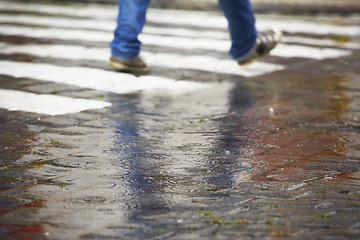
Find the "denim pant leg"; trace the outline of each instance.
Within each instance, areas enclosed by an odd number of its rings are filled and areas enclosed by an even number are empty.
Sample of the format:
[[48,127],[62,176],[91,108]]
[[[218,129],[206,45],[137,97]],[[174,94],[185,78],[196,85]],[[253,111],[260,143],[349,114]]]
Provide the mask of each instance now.
[[130,58],[134,57],[138,55],[140,51],[141,42],[138,40],[138,36],[142,30],[146,20],[146,11],[149,5],[151,0],[119,0],[119,13],[117,21],[117,27],[114,34],[115,35],[113,41],[110,43],[112,55],[116,57],[126,58]]
[[251,50],[255,43],[257,35],[257,31],[255,25],[255,17],[249,0],[219,0],[219,5],[224,14],[228,21],[229,26],[229,30],[232,41],[232,45],[230,51],[230,55],[235,59],[247,54]]

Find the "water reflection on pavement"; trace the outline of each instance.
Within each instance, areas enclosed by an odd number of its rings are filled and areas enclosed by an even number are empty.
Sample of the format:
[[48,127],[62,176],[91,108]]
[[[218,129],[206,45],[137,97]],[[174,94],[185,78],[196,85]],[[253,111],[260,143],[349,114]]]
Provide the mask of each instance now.
[[[37,239],[215,239],[260,239],[268,237],[284,237],[303,239],[319,236],[355,239],[359,236],[359,149],[359,83],[356,62],[349,58],[344,62],[336,60],[337,69],[329,71],[327,62],[319,63],[317,68],[301,67],[252,78],[209,82],[209,88],[179,94],[155,90],[123,95],[113,94],[106,96],[113,105],[110,109],[83,112],[69,116],[34,118],[31,114],[21,118],[29,129],[17,129],[19,125],[15,124],[5,132],[20,139],[18,146],[12,145],[15,155],[10,155],[21,164],[1,172],[16,176],[11,183],[2,182],[3,190],[0,221],[1,236],[11,239],[21,236]],[[4,120],[4,126],[20,117],[15,116]],[[38,132],[37,137],[28,132]],[[18,156],[19,151],[24,151],[24,155]],[[342,69],[341,64],[348,66]]]
[[[324,224],[331,228],[336,226],[334,216],[344,219],[340,227],[349,228],[354,224],[347,215],[358,197],[358,164],[352,146],[358,146],[356,127],[356,114],[351,109],[354,100],[345,89],[348,84],[354,84],[348,75],[313,72],[305,76],[273,74],[257,80],[218,85],[214,88],[178,96],[154,93],[142,93],[129,105],[119,102],[117,106],[128,111],[116,124],[114,152],[118,157],[114,163],[125,176],[121,183],[126,185],[126,204],[128,208],[128,224],[133,227],[128,236],[139,237],[143,236],[206,239],[210,236],[225,237],[249,236],[254,238],[269,236],[299,236],[305,234],[302,229],[317,226],[312,232],[318,232]],[[350,206],[338,209],[338,202],[347,201]],[[357,233],[349,230],[340,234],[352,237]],[[327,218],[326,223],[314,222],[315,218]],[[254,226],[262,230],[253,233]],[[320,194],[328,192],[327,198]]]

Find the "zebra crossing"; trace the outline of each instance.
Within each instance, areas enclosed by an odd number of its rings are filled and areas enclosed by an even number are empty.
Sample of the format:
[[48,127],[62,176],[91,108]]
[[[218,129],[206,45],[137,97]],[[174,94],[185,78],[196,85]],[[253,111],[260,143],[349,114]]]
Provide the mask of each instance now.
[[0,89],[0,106],[6,106],[6,109],[13,111],[29,111],[41,114],[52,115],[58,115],[65,114],[74,113],[89,109],[93,109],[109,107],[111,106],[111,103],[93,100],[74,98],[45,94],[37,94],[14,90],[8,90]]
[[[0,74],[17,78],[27,78],[95,90],[121,94],[161,89],[175,93],[181,93],[207,88],[212,83],[203,83],[195,82],[190,79],[172,79],[165,76],[135,76],[131,74],[112,71],[107,69],[78,66],[62,66],[51,63],[37,63],[8,60],[6,56],[18,54],[41,58],[61,59],[65,61],[88,60],[104,63],[111,54],[108,45],[112,38],[116,23],[117,8],[113,6],[95,5],[77,5],[65,6],[26,4],[19,4],[10,2],[0,2],[0,8],[4,13],[0,15],[0,36],[7,37],[16,36],[25,39],[56,40],[56,43],[36,43],[18,44],[0,39],[0,54],[3,56],[0,61]],[[139,38],[145,46],[152,46],[141,53],[150,66],[171,69],[195,70],[215,74],[245,77],[252,77],[288,68],[282,63],[261,61],[245,67],[240,67],[226,55],[231,43],[227,34],[225,18],[218,13],[149,9],[148,24]],[[330,34],[339,36],[360,37],[360,28],[355,25],[338,25],[326,23],[316,23],[309,21],[276,19],[263,15],[257,23],[259,30],[275,26],[290,35],[285,35],[283,42],[270,55],[280,59],[295,58],[318,60],[348,56],[355,50],[360,48],[360,44],[350,41],[339,43],[325,37]],[[14,90],[0,89],[0,108],[51,115],[69,114],[89,109],[96,109],[111,106],[109,102],[96,100],[76,98],[46,94],[37,94]],[[175,52],[166,52],[160,49],[165,47]],[[71,45],[66,41],[72,40]],[[85,41],[90,44],[83,45]]]

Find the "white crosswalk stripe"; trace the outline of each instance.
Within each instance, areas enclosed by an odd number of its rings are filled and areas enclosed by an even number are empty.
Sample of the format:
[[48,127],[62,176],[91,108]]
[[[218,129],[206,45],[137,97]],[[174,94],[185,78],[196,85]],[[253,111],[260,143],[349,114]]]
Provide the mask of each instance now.
[[21,91],[0,89],[0,108],[7,109],[11,111],[18,111],[31,112],[41,114],[52,115],[50,116],[58,115],[74,113],[79,112],[84,110],[95,109],[99,109],[113,105],[109,102],[101,101],[84,99],[59,96],[47,94],[37,94]]
[[[142,54],[148,64],[152,66],[158,66],[172,68],[179,68],[196,70],[200,70],[217,73],[239,75],[249,77],[259,75],[270,72],[283,69],[284,67],[280,65],[267,63],[260,63],[260,62],[244,67],[239,67],[235,61],[227,59],[219,59],[209,56],[185,56],[176,54],[158,53],[144,52]],[[61,58],[64,59],[79,60],[83,59],[90,60],[106,61],[110,58],[109,48],[88,48],[81,46],[55,45],[26,45],[22,46],[14,45],[4,45],[0,47],[0,53],[11,54],[16,53],[20,53],[43,57]]]
[[[106,40],[112,38],[112,33],[116,26],[116,21],[108,19],[74,19],[62,17],[37,16],[22,14],[19,15],[3,14],[0,17],[0,23],[15,24],[21,24],[25,23],[45,27],[55,27],[71,29],[77,29],[81,28],[89,30],[94,30],[111,32],[111,36],[107,36]],[[194,30],[177,26],[172,26],[170,27],[164,26],[160,28],[146,25],[144,28],[143,33],[151,35],[165,35],[194,38],[205,38],[216,39],[229,40],[229,35],[226,31],[212,30]],[[285,36],[282,42],[293,42],[324,46],[332,47],[353,48],[360,48],[360,44],[348,43],[349,42],[341,43],[332,40],[308,38],[304,37],[297,37]],[[350,28],[350,33],[355,33],[351,30]],[[343,36],[347,32],[342,32]]]
[[[26,38],[51,39],[59,42],[71,40],[80,43],[76,45],[62,44],[26,44],[22,45],[12,44],[0,41],[0,54],[24,54],[39,58],[44,57],[71,61],[76,60],[92,60],[104,62],[110,57],[110,49],[91,46],[84,47],[80,41],[91,43],[109,43],[113,37],[113,31],[116,25],[117,9],[102,5],[87,5],[57,6],[0,2],[0,8],[6,11],[18,11],[23,14],[0,14],[0,34],[4,36],[21,36]],[[150,9],[147,20],[151,23],[167,23],[162,27],[146,26],[140,38],[144,45],[152,46],[151,51],[143,51],[142,55],[150,66],[174,69],[201,70],[210,73],[247,77],[251,77],[285,69],[287,65],[264,62],[258,62],[245,67],[239,67],[236,62],[228,58],[213,57],[216,52],[225,56],[230,47],[230,40],[226,30],[227,22],[221,14],[217,13]],[[70,85],[83,88],[122,94],[143,91],[164,90],[173,94],[186,92],[209,87],[212,83],[199,83],[184,79],[180,81],[171,78],[148,75],[137,77],[130,74],[85,67],[67,67],[50,64],[19,62],[4,60],[0,60],[0,74],[15,77],[25,77],[37,80]],[[316,23],[299,20],[285,21],[278,19],[264,19],[258,21],[258,29],[264,29],[270,27],[277,26],[283,31],[295,34],[291,36],[285,36],[282,43],[270,54],[279,58],[299,58],[320,60],[347,56],[352,54],[352,49],[360,49],[360,44],[349,41],[339,43],[327,38],[317,39],[307,36],[296,36],[296,34],[324,35],[329,34],[343,36],[360,36],[359,26],[350,25],[340,26],[323,23]],[[0,108],[52,115],[73,113],[89,109],[94,109],[110,106],[108,102],[48,95],[35,94],[19,91],[0,89]],[[159,47],[172,48],[178,52],[171,53],[157,52]],[[200,50],[202,55],[189,53]],[[34,11],[41,15],[33,15]]]
[[46,64],[19,62],[5,61],[0,61],[1,74],[3,74],[19,78],[23,77],[32,78],[41,81],[46,81],[63,84],[66,84],[79,87],[121,94],[133,93],[134,92],[148,90],[162,89],[176,93],[191,91],[207,87],[207,84],[191,82],[189,81],[177,81],[168,78],[153,76],[143,76],[137,77],[131,74],[114,72],[100,69],[81,67],[65,67]]
[[[67,39],[89,41],[99,41],[110,42],[113,34],[90,30],[73,30],[42,28],[38,28],[19,26],[0,26],[0,34],[7,35],[16,35],[40,38],[50,38]],[[139,38],[142,40],[144,44],[159,46],[163,46],[181,49],[185,49],[189,50],[200,49],[221,52],[227,52],[230,47],[230,41],[228,40],[197,38],[191,38],[172,36],[163,36],[143,34]],[[300,57],[322,59],[350,55],[352,51],[346,50],[340,50],[324,49],[295,45],[288,45],[282,44],[282,49],[271,53],[273,56],[288,57]]]
[[[24,4],[4,2],[0,2],[0,8],[6,10],[12,10],[24,12],[32,12],[64,15],[76,17],[84,17],[100,19],[108,19],[115,20],[118,9],[112,6],[86,5],[72,5],[71,7],[59,6],[51,6],[32,4]],[[147,19],[150,22],[159,23],[163,24],[164,23],[178,25],[186,25],[191,26],[225,29],[227,28],[227,22],[223,16],[219,13],[197,12],[193,11],[171,10],[150,9],[148,12]],[[334,25],[310,21],[301,21],[292,19],[287,21],[272,19],[274,20],[258,21],[258,28],[261,29],[276,26],[284,31],[296,33],[309,33],[317,35],[323,35],[332,34],[339,35],[360,36],[360,30],[359,26]]]
[[[37,16],[31,15],[27,15],[23,14],[14,16],[10,14],[4,14],[0,16],[0,22],[2,23],[21,24],[25,23],[35,25],[47,27],[56,27],[74,29],[82,28],[91,30],[95,30],[113,32],[116,26],[116,21],[107,19],[93,20],[95,19],[74,19],[62,17]],[[189,37],[206,37],[216,39],[228,39],[230,35],[226,32],[222,31],[212,31],[202,30],[204,31],[195,30],[179,27],[152,27],[148,25],[144,27],[143,32],[149,34],[165,35],[169,35]]]
[[57,14],[69,16],[83,17],[106,18],[115,18],[117,14],[118,10],[114,6],[98,5],[91,5],[73,4],[69,7],[70,6],[61,6],[41,4],[34,4],[30,3],[28,4],[24,3],[8,2],[2,1],[0,4],[0,9],[7,11],[26,12],[33,13],[48,14],[55,15]]

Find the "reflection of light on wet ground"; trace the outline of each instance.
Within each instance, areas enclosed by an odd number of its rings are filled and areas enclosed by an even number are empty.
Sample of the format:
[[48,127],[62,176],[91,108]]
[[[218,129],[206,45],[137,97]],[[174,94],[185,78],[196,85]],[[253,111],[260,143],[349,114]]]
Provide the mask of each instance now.
[[[118,134],[116,135],[114,149],[119,157],[118,165],[126,169],[126,179],[131,202],[129,206],[133,207],[133,214],[135,219],[142,216],[147,216],[152,214],[167,213],[173,208],[186,205],[189,209],[192,205],[191,196],[201,193],[205,193],[208,189],[216,189],[217,181],[208,181],[221,170],[223,166],[214,160],[220,156],[216,152],[216,135],[220,122],[214,120],[215,116],[222,116],[227,113],[228,106],[227,97],[231,84],[217,84],[211,88],[182,95],[174,95],[165,93],[149,92],[140,94],[136,103],[131,109],[134,113],[127,119],[117,121]],[[232,173],[224,169],[222,182],[232,178]],[[221,158],[227,158],[222,150],[220,154]],[[228,162],[234,166],[236,163]]]
[[[180,221],[183,227],[195,224],[187,221],[196,209],[207,209],[218,212],[237,211],[244,211],[247,217],[257,221],[262,221],[242,204],[256,205],[263,201],[274,201],[273,194],[278,201],[285,201],[296,209],[295,205],[289,199],[306,199],[312,193],[303,189],[319,188],[318,185],[328,189],[327,181],[340,181],[346,172],[353,169],[353,165],[344,165],[343,159],[350,155],[346,151],[349,142],[346,135],[336,130],[332,125],[341,124],[343,113],[349,106],[342,101],[348,98],[337,86],[342,84],[342,77],[326,78],[314,76],[320,82],[314,83],[311,77],[303,81],[289,81],[285,84],[282,78],[265,82],[259,80],[231,85],[223,84],[218,85],[215,91],[210,88],[194,93],[175,96],[153,92],[139,94],[129,102],[115,104],[114,112],[126,109],[127,114],[116,122],[115,144],[112,151],[120,159],[116,164],[124,175],[123,183],[126,189],[126,204],[129,208],[129,222],[140,228],[132,232],[133,236],[142,236],[144,230],[158,226],[168,229],[176,229]],[[340,96],[341,100],[334,100],[333,95]],[[156,224],[148,220],[157,218]],[[317,102],[313,104],[315,98]]]
[[[310,73],[303,82],[281,79],[276,82],[266,82],[266,84],[273,85],[266,88],[272,89],[271,93],[266,91],[257,93],[261,100],[256,101],[260,108],[255,108],[247,112],[246,116],[253,119],[250,123],[249,145],[253,153],[253,167],[252,180],[263,181],[277,181],[300,182],[310,179],[321,179],[327,174],[338,174],[346,170],[345,166],[338,168],[338,163],[331,163],[348,155],[344,152],[349,141],[338,141],[343,138],[347,138],[348,133],[335,130],[336,128],[344,124],[342,118],[347,109],[350,102],[344,91],[336,86],[343,85],[343,79],[336,76],[332,77],[326,77],[316,76],[312,81]],[[264,102],[273,110],[272,114],[261,106]],[[261,89],[264,87],[253,83],[256,88]],[[306,93],[305,89],[313,89]],[[331,164],[327,165],[328,160]]]

